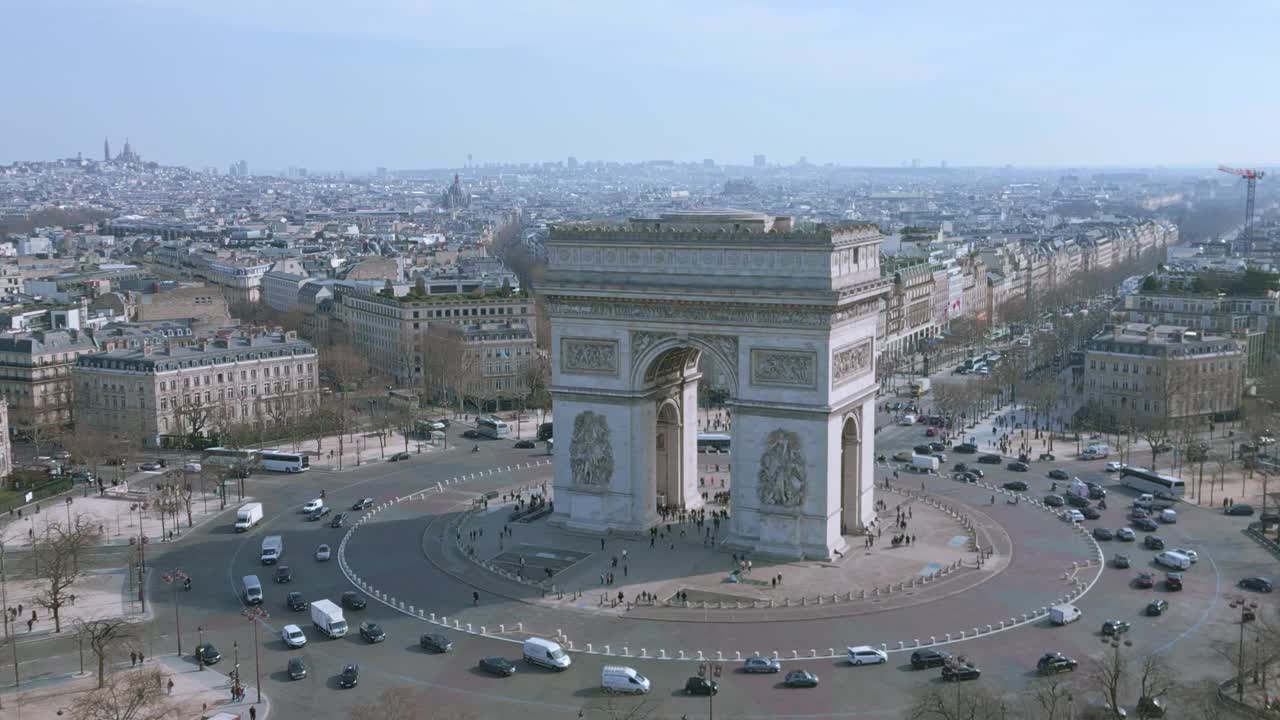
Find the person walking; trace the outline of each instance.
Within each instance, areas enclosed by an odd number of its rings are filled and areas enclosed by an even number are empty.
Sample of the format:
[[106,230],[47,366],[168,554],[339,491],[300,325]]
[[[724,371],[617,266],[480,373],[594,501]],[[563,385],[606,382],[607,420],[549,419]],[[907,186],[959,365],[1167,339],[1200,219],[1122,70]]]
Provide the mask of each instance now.
[[132,650],[130,654],[131,662],[131,667],[136,667],[137,663],[137,652]]
[[174,686],[174,682],[172,678],[169,678],[167,685],[167,694],[172,697]]
[[478,591],[473,591],[472,595],[473,599],[473,606],[478,606],[478,604],[479,596]]
[[250,720],[256,720],[256,706],[251,706],[249,713],[250,717]]

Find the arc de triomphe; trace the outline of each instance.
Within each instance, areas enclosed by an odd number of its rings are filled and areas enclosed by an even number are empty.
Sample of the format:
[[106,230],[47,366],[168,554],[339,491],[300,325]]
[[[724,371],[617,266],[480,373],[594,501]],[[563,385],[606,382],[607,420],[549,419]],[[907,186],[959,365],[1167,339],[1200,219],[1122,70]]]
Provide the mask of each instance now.
[[793,227],[791,219],[733,210],[672,213],[613,226],[575,224],[553,228],[548,239],[549,268],[542,288],[549,312],[553,361],[552,384],[557,444],[554,460],[555,524],[593,532],[646,532],[659,522],[658,505],[701,507],[696,454],[698,361],[706,353],[722,372],[731,396],[731,514],[727,544],[759,554],[795,558],[828,558],[847,547],[843,535],[861,530],[873,517],[874,347],[879,299],[889,290],[878,265],[881,236],[874,225]]

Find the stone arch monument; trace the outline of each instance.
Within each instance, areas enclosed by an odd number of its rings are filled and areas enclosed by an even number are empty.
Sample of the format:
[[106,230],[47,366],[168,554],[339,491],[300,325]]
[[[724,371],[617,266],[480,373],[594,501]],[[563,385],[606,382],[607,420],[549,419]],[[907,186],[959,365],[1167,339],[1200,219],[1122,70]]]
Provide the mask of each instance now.
[[555,524],[592,532],[645,532],[658,523],[658,505],[696,508],[703,502],[697,480],[697,391],[700,357],[710,355],[728,383],[731,414],[731,514],[727,544],[767,556],[828,558],[847,546],[843,535],[860,531],[874,515],[873,446],[875,390],[874,357],[878,305],[890,287],[878,268],[880,234],[874,225],[793,227],[791,219],[741,211],[692,211],[608,226],[577,224],[553,227],[548,240],[549,269],[542,287],[549,312],[553,358],[552,391],[559,440],[554,462]]

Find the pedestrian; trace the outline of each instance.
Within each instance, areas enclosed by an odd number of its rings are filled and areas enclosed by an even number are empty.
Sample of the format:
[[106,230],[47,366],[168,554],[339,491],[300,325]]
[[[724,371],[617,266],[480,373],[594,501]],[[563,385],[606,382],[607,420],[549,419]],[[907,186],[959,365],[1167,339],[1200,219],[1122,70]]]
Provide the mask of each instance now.
[[777,583],[777,579],[776,577],[771,579],[771,585],[773,589],[776,589]]
[[256,706],[251,706],[250,711],[250,720],[256,720]]
[[909,506],[908,511],[908,517],[909,519],[913,517],[912,510]]
[[605,576],[602,572],[599,576],[599,583],[602,587],[605,583]]
[[479,596],[478,591],[473,591],[472,595],[473,597],[473,604],[474,606],[478,606]]
[[911,538],[912,543],[914,544],[916,537],[914,534],[910,536]]
[[131,662],[131,667],[136,667],[137,661],[137,652],[132,650],[130,654]]
[[604,538],[600,538],[600,549],[603,551],[605,548],[605,542]]
[[140,665],[144,664],[145,660],[144,656],[142,652],[138,652],[138,661]]
[[34,623],[34,619],[30,619],[27,621],[28,627],[28,632],[32,632]]
[[629,566],[625,565],[623,566],[624,572],[624,577],[627,577],[629,573],[628,572]]
[[172,695],[174,687],[174,682],[172,678],[168,679],[167,687],[168,695]]

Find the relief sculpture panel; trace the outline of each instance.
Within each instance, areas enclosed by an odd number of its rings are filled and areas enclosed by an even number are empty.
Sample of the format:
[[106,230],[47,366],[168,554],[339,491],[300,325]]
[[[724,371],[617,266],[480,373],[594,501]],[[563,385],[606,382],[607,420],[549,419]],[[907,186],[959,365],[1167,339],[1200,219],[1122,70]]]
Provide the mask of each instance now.
[[816,353],[809,351],[775,350],[768,349],[752,349],[751,354],[751,383],[757,385],[775,385],[793,387],[813,388],[815,384],[817,362]]
[[839,349],[833,353],[832,364],[832,378],[833,386],[843,385],[871,372],[873,356],[873,341],[870,337],[859,342]]
[[573,485],[581,487],[602,489],[609,484],[614,470],[614,464],[609,427],[605,416],[589,411],[580,412],[574,419],[570,453],[571,474]]
[[560,368],[562,372],[582,374],[601,374],[616,375],[618,370],[618,344],[616,340],[602,340],[561,338]]
[[805,461],[801,448],[801,441],[797,433],[780,429],[770,432],[765,442],[765,449],[761,457],[757,488],[758,496],[761,504],[787,507],[797,507],[803,504],[805,497],[806,474]]

